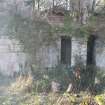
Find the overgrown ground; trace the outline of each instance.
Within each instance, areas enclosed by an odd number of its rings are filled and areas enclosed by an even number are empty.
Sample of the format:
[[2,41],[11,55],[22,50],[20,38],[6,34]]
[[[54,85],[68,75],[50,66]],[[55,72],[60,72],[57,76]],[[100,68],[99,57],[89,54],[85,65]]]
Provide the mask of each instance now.
[[91,93],[87,91],[82,91],[78,93],[69,93],[65,92],[53,93],[51,91],[49,92],[36,92],[33,87],[33,79],[31,75],[30,74],[26,76],[20,76],[15,79],[11,78],[3,77],[1,77],[0,82],[1,82],[0,91],[0,105],[105,105],[105,93],[101,94],[94,96],[96,95],[91,95]]

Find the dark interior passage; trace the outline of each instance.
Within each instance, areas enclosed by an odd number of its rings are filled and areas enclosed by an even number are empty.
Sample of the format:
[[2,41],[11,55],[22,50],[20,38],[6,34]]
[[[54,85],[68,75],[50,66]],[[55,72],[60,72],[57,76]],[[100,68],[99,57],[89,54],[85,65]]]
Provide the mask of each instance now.
[[96,37],[94,35],[90,35],[92,36],[89,36],[87,44],[87,65],[95,65],[95,43]]
[[61,37],[61,63],[63,64],[70,65],[71,63],[71,38],[66,36],[62,36],[64,37]]

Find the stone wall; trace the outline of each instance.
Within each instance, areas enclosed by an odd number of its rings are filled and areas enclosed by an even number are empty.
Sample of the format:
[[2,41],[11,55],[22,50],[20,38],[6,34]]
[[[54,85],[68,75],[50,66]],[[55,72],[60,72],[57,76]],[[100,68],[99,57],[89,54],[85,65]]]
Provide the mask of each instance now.
[[19,43],[20,42],[14,39],[9,39],[8,37],[4,36],[2,37],[0,37],[0,73],[4,75],[13,76],[15,72],[16,73],[22,72],[21,73],[25,71],[29,70],[28,63],[29,65],[28,58],[27,60],[28,56],[27,54],[23,52],[22,45]]
[[36,65],[40,67],[44,67],[46,68],[49,67],[47,68],[54,67],[57,65],[58,65],[58,64],[60,61],[60,57],[61,55],[60,54],[61,50],[60,52],[61,48],[61,42],[59,38],[58,41],[57,40],[54,44],[48,45],[44,45],[40,48],[39,49],[36,54]]
[[96,44],[95,48],[96,52],[95,57],[96,55],[96,65],[101,68],[104,69],[105,69],[105,43],[104,39],[98,39],[97,41],[96,39]]
[[[43,46],[37,51],[36,56],[36,62],[37,62],[36,64],[41,66],[39,67],[54,67],[59,64],[61,63],[61,39],[59,39],[56,41],[56,45],[53,44],[48,46]],[[79,58],[79,62],[81,58],[81,64],[82,62],[85,66],[86,64],[86,55],[87,51],[86,42],[84,39],[79,38],[75,39],[77,38],[72,38],[71,57],[71,66],[74,66],[76,63]]]
[[87,50],[87,43],[86,39],[82,38],[72,38],[72,51],[71,49],[72,53],[71,62],[71,66],[73,66],[78,63],[83,63],[85,66],[86,64]]
[[[36,58],[37,65],[39,65],[41,67],[54,67],[59,64],[61,63],[61,40],[60,38],[57,42],[56,40],[56,46],[52,44],[53,45],[45,46],[41,46],[43,47],[38,50],[40,51],[37,51]],[[71,66],[73,66],[78,63],[78,62],[84,64],[82,65],[86,65],[87,57],[87,40],[83,38],[74,38],[73,36],[72,40],[71,55]],[[97,39],[95,43],[95,52],[96,66],[100,67],[101,68],[105,68],[105,42],[103,41],[101,40],[103,39]]]
[[[22,71],[26,70],[26,71],[30,69],[29,66],[30,66],[29,64],[30,62],[28,58],[29,55],[26,54],[22,52],[22,48],[21,50],[19,45],[18,47],[18,43],[20,42],[13,40],[11,40],[5,37],[1,37],[0,40],[0,72],[4,73],[8,75],[13,75],[14,72],[18,72],[24,70]],[[54,67],[61,63],[61,39],[59,38],[56,42],[49,45],[44,45],[40,48],[38,49],[36,54],[36,58],[34,58],[36,62],[37,67],[48,68]],[[73,66],[78,63],[78,62],[83,64],[86,65],[87,49],[87,41],[83,38],[75,38],[73,37],[71,41],[72,42],[71,53],[71,66]],[[101,39],[97,39],[96,42],[95,51],[96,61],[96,65],[101,68],[105,68],[105,42]],[[15,44],[13,43],[14,41],[15,43]]]

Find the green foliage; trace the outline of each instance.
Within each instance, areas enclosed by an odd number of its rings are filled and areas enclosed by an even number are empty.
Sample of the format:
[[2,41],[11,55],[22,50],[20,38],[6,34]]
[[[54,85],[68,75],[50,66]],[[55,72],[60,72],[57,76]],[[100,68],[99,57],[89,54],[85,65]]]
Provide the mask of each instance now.
[[97,93],[98,94],[103,93],[105,90],[105,70],[98,68],[96,70],[96,77],[94,78],[96,78],[95,82],[96,83],[95,86],[96,84],[95,89]]
[[94,97],[90,96],[85,96],[87,97],[83,97],[83,99],[81,103],[79,104],[82,105],[98,105],[96,101],[95,103]]
[[95,96],[95,98],[96,102],[100,105],[105,105],[105,94],[103,94]]
[[33,89],[36,93],[41,92],[49,92],[50,90],[51,84],[51,80],[48,74],[47,70],[43,69],[39,68],[41,69],[35,67],[33,64],[32,69],[32,74],[34,79],[33,84]]
[[62,90],[66,90],[69,84],[70,83],[73,76],[72,75],[72,70],[71,72],[68,68],[61,66],[63,65],[58,65],[58,66],[50,71],[49,69],[49,76],[52,80],[57,81],[61,84]]
[[50,85],[51,81],[47,79],[41,79],[39,80],[35,80],[34,84],[33,85],[34,89],[33,89],[36,93],[39,92],[37,93],[42,92],[49,92],[50,91],[50,87],[51,83]]
[[55,31],[58,32],[64,33],[68,35],[66,36],[71,36],[82,37],[86,37],[87,38],[90,34],[90,28],[91,30],[90,26],[92,25],[86,24],[87,25],[82,25],[76,21],[74,21],[73,17],[72,17],[69,15],[65,15],[64,20],[64,26],[63,27],[59,27],[55,28]]
[[40,46],[45,43],[45,39],[47,39],[48,34],[50,37],[49,32],[51,29],[50,25],[45,21],[42,20],[36,16],[35,20],[33,20],[29,18],[25,18],[20,15],[17,15],[12,17],[9,25],[8,26],[8,35],[11,37],[13,37],[20,41],[20,44],[21,42],[24,46],[24,51],[31,54],[35,55],[37,48],[38,50]]
[[98,68],[97,67],[97,71],[95,72],[97,72],[96,76],[101,82],[102,80],[105,76],[105,70]]
[[35,87],[34,85],[35,89],[33,89],[37,91],[35,92],[40,91],[50,91],[51,89],[51,83],[52,81],[56,81],[59,82],[62,88],[62,90],[66,90],[69,84],[70,83],[73,76],[72,73],[72,71],[71,71],[65,67],[64,67],[61,65],[58,66],[54,68],[43,69],[39,68],[34,68],[32,72],[32,73],[34,77],[34,81]]

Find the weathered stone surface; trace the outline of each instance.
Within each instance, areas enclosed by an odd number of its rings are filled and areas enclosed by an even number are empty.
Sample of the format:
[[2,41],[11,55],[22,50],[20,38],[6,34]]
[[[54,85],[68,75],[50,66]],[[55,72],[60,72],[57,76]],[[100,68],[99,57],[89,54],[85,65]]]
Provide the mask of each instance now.
[[[15,12],[15,7],[17,4],[18,10],[22,16],[27,17],[31,16],[32,15],[31,12],[32,12],[30,7],[26,7],[23,0],[16,0],[14,3],[14,0],[2,0],[4,1],[0,2],[0,36],[4,36],[7,35],[8,26],[11,17],[9,13],[12,12],[12,13]],[[26,61],[24,57],[22,56],[26,56],[22,53],[21,55],[19,52],[18,56],[19,55],[18,57],[17,54],[13,53],[3,53],[6,52],[13,51],[15,47],[15,51],[19,51],[20,49],[17,45],[12,43],[11,40],[1,38],[0,41],[0,58],[1,56],[0,62],[0,66],[3,72],[3,67],[5,69],[4,71],[8,72],[7,71],[8,66],[11,67],[9,66],[13,63],[15,63],[14,67],[17,72],[19,69],[19,65],[18,63],[22,64],[20,68],[20,69],[24,69],[25,65],[26,65],[25,62]],[[45,67],[43,68],[50,67],[54,67],[62,62],[60,62],[61,58],[61,40],[60,38],[56,41],[54,42],[57,44],[44,45],[37,51],[35,60],[37,65],[40,67]],[[86,65],[87,47],[87,43],[84,39],[80,38],[72,38],[72,46],[71,53],[72,51],[71,58],[71,66],[74,66],[78,60],[84,64],[85,65]],[[96,51],[95,56],[96,54],[96,65],[100,67],[105,68],[105,43],[102,42],[102,39],[97,39],[96,44],[96,48],[95,46]],[[85,8],[86,6],[86,4],[80,4]],[[83,1],[87,3],[87,1],[92,1],[90,0],[85,0]],[[86,15],[84,15],[84,20],[86,19]],[[2,65],[2,61],[6,63],[4,63]],[[16,5],[15,3],[16,1]],[[5,46],[4,44],[5,42]],[[14,46],[15,45],[17,46]],[[18,62],[19,61],[21,62]]]
[[60,83],[55,81],[52,81],[51,86],[52,92],[56,93],[60,91]]
[[95,53],[96,59],[96,65],[101,68],[104,69],[105,67],[105,41],[103,39],[100,39],[96,40],[95,52],[97,53]]
[[60,48],[61,44],[60,46],[60,40],[59,40],[55,43],[57,44],[53,44],[46,46],[42,46],[39,50],[38,52],[37,50],[36,57],[36,62],[38,66],[39,64],[39,67],[45,67],[46,69],[46,67],[50,68],[51,67],[55,67],[60,61],[60,52],[61,48],[60,50],[61,46]]
[[71,63],[72,61],[71,65],[73,66],[77,63],[84,63],[82,64],[86,65],[86,61],[87,51],[87,43],[85,39],[83,38],[72,38],[72,51],[71,49],[72,53]]

